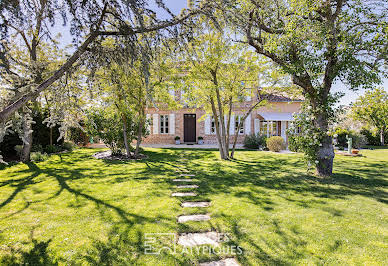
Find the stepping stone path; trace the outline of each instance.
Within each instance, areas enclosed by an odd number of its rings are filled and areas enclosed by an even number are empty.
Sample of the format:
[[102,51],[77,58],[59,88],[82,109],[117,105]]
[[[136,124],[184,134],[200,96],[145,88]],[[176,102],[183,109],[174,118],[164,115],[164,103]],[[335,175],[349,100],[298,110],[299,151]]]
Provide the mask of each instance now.
[[180,205],[185,208],[186,207],[208,207],[210,206],[210,202],[184,202]]
[[210,220],[210,216],[206,214],[207,215],[201,214],[197,215],[183,215],[178,217],[178,223],[184,223],[188,221],[205,221]]
[[186,188],[198,188],[198,185],[178,185],[177,188],[181,189]]
[[189,233],[180,235],[178,240],[178,244],[187,247],[193,247],[199,245],[206,245],[204,244],[212,245],[218,247],[219,245],[219,241],[218,243],[219,238],[219,234],[216,232],[207,232],[203,233]]
[[177,193],[172,193],[172,196],[174,197],[178,197],[193,196],[197,196],[197,194],[193,192],[175,192]]
[[[209,231],[211,232],[195,233],[186,233],[179,235],[178,244],[185,247],[194,247],[200,245],[211,245],[217,247],[220,245],[219,240],[220,242],[219,232]],[[194,215],[182,215],[177,218],[178,223],[183,223],[191,221],[196,221],[198,222],[207,221],[211,218],[209,214],[196,214]],[[238,266],[240,265],[235,258],[222,259],[222,260],[206,262],[207,263],[201,263],[200,266]],[[209,207],[211,203],[207,201],[185,201],[187,202],[182,202],[181,207],[186,208],[204,208]],[[183,197],[190,196],[194,197],[198,194],[194,192],[175,192],[171,194],[174,197]],[[182,173],[178,176],[183,177],[195,177],[195,174],[188,174],[189,171],[183,168],[178,167],[176,171],[178,173]],[[179,178],[177,179],[173,179],[173,182],[182,182],[186,183],[195,182],[199,181],[195,179],[183,178]],[[179,189],[188,188],[198,188],[198,185],[190,184],[185,185],[178,185],[175,187]],[[182,158],[181,161],[183,163],[187,161],[187,158]]]
[[198,182],[198,180],[188,179],[173,179],[173,182]]

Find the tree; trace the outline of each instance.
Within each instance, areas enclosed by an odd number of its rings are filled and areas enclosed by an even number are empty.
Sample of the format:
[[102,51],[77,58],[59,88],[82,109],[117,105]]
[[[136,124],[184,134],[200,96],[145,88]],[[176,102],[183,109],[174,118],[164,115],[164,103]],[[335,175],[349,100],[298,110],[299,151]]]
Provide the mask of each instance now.
[[[73,68],[75,63],[82,57],[93,55],[94,48],[107,36],[123,36],[127,42],[131,42],[134,36],[141,33],[166,31],[173,34],[177,32],[169,28],[180,24],[190,17],[204,11],[205,7],[188,12],[184,12],[175,17],[162,1],[157,1],[158,6],[172,16],[170,20],[159,19],[154,11],[150,9],[147,2],[138,0],[128,2],[116,0],[99,1],[95,0],[87,1],[66,1],[62,3],[52,0],[34,1],[32,5],[29,0],[19,1],[4,0],[0,6],[0,32],[4,41],[0,43],[0,57],[2,70],[9,75],[13,74],[9,67],[9,51],[6,45],[10,38],[10,32],[16,32],[20,38],[24,39],[25,32],[29,29],[34,29],[33,39],[30,46],[38,45],[42,38],[51,38],[52,26],[61,16],[66,24],[69,15],[71,19],[71,31],[77,40],[84,39],[83,43],[79,45],[72,55],[68,57],[65,63],[44,80],[39,80],[40,76],[36,74],[37,80],[23,85],[26,89],[24,93],[0,106],[0,125],[4,128],[11,115],[35,98],[38,94],[47,89],[56,81]],[[152,22],[146,25],[141,23],[141,16],[149,16]]]
[[311,137],[320,140],[308,149],[314,154],[312,160],[317,162],[316,169],[318,176],[328,176],[332,175],[334,153],[331,138],[328,131],[334,113],[332,107],[336,97],[331,90],[333,83],[340,80],[354,89],[361,87],[369,87],[376,83],[381,82],[381,78],[388,74],[383,72],[383,66],[387,58],[387,1],[340,0],[320,1],[305,1],[271,0],[267,1],[249,0],[227,0],[214,2],[215,7],[221,9],[231,24],[239,30],[241,36],[245,36],[239,40],[254,48],[257,53],[265,56],[277,64],[283,71],[291,76],[294,84],[302,88],[306,101],[306,111],[310,113],[310,127],[316,129]]
[[377,88],[372,90],[367,91],[364,96],[359,97],[353,105],[352,108],[352,114],[355,119],[365,123],[372,127],[376,128],[380,135],[380,141],[383,146],[385,142],[384,137],[388,130],[388,93],[381,88]]
[[[256,55],[239,44],[235,44],[228,36],[231,34],[226,27],[222,32],[222,26],[213,24],[206,18],[201,17],[196,24],[198,25],[193,35],[187,42],[184,52],[183,61],[185,61],[184,68],[187,72],[187,76],[185,77],[186,89],[185,94],[192,106],[197,106],[203,108],[212,118],[214,122],[216,135],[221,158],[226,159],[233,158],[239,132],[245,121],[252,111],[265,103],[264,90],[261,93],[263,97],[257,97],[258,85],[258,74],[268,68],[268,63],[261,59]],[[231,118],[234,109],[238,110],[243,114],[236,129],[234,123]],[[231,128],[234,133],[232,152],[230,154],[231,133]]]

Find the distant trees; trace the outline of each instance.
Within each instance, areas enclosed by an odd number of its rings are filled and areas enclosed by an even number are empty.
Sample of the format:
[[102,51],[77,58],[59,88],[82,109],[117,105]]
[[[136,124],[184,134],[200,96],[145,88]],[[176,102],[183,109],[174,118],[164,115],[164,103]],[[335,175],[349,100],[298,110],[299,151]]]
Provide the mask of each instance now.
[[352,108],[352,116],[357,120],[361,121],[366,124],[372,128],[376,129],[380,137],[380,142],[383,146],[385,143],[384,135],[388,133],[388,93],[381,88],[375,88],[377,89],[368,90],[364,95],[359,97],[353,105]]

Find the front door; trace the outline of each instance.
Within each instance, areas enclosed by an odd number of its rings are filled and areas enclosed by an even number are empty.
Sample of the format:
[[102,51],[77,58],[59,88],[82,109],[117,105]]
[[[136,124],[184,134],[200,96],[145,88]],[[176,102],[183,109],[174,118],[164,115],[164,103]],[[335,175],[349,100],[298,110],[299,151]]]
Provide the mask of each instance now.
[[196,142],[196,114],[184,114],[184,142]]

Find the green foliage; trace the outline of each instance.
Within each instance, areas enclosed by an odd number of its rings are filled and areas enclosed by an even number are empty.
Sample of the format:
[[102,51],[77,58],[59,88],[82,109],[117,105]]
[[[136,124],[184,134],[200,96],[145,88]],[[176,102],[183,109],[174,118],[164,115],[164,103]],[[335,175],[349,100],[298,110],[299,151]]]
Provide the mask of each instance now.
[[70,127],[68,133],[68,139],[72,141],[74,143],[78,145],[86,145],[88,142],[89,138],[85,132],[79,127]]
[[36,152],[31,152],[30,157],[31,161],[36,162],[38,162],[47,160],[48,156],[46,153]]
[[273,136],[266,139],[266,144],[269,150],[274,152],[278,152],[285,149],[286,148],[285,143],[283,138],[279,136]]
[[175,139],[176,140],[180,140],[180,137],[179,136],[175,136],[174,140]]
[[[100,137],[103,141],[111,150],[113,154],[118,154],[124,146],[123,137],[123,128],[121,118],[118,113],[111,110],[107,108],[94,108],[89,110],[87,114],[86,126],[89,136],[96,136]],[[129,140],[133,140],[130,137]]]
[[64,142],[62,146],[63,148],[64,149],[68,151],[72,151],[73,150],[75,146],[74,143],[70,142]]
[[[379,146],[381,145],[380,134],[378,134],[378,132],[365,128],[363,128],[359,133],[366,137],[366,142],[368,145]],[[384,137],[384,139],[388,139],[388,132],[385,132]]]
[[244,147],[251,149],[257,149],[264,148],[266,145],[266,136],[262,135],[259,133],[255,134],[246,135],[244,138]]
[[354,118],[367,124],[368,126],[377,130],[381,136],[381,145],[384,145],[384,136],[388,131],[388,93],[382,89],[379,88],[367,91],[364,96],[359,97],[355,103],[353,104],[352,111]]
[[293,152],[302,152],[301,141],[300,136],[293,134],[295,135],[289,135],[288,138],[288,149]]
[[348,146],[347,141],[348,143],[347,136],[351,138],[352,138],[352,148],[357,148],[357,149],[361,148],[365,145],[367,144],[367,137],[362,134],[354,131],[341,128],[337,127],[334,132],[334,136],[337,142],[337,146],[341,147],[342,148],[347,148]]
[[44,150],[45,152],[49,154],[53,153],[57,153],[63,151],[63,147],[59,145],[49,145],[45,147]]

